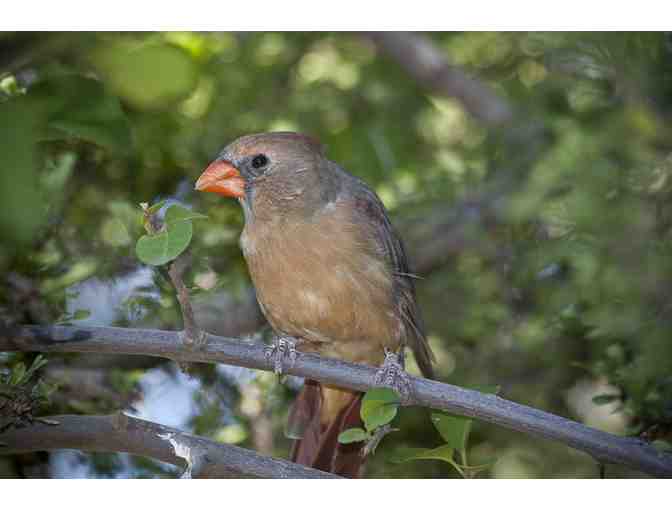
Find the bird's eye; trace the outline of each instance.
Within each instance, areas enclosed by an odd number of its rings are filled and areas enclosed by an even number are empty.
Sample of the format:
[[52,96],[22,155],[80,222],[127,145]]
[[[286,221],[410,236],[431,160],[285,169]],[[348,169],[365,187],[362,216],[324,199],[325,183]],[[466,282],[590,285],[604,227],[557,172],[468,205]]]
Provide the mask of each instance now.
[[262,168],[268,164],[268,159],[265,155],[261,154],[259,154],[253,158],[252,163],[253,168],[258,169]]

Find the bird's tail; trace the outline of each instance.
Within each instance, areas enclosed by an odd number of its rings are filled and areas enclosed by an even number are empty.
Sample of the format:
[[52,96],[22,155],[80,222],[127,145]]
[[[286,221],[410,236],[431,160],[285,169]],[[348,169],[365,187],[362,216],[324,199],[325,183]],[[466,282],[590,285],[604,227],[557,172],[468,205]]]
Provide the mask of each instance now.
[[306,380],[303,388],[295,401],[289,418],[287,431],[288,436],[296,439],[291,452],[291,460],[304,465],[343,476],[354,478],[360,477],[364,461],[361,451],[361,443],[342,444],[338,443],[338,436],[344,430],[355,427],[362,427],[360,410],[363,394],[324,385],[312,380]]

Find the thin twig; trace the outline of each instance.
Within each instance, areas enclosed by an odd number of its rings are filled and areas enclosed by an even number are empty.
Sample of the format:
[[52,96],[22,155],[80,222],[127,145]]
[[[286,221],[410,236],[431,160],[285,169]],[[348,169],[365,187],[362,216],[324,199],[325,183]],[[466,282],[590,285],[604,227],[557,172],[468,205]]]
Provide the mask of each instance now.
[[175,288],[183,319],[184,335],[184,341],[186,345],[192,347],[198,344],[202,338],[203,334],[196,323],[193,310],[191,304],[188,290],[183,280],[183,275],[189,265],[189,255],[185,251],[174,260],[171,264],[168,272],[172,283]]
[[[543,411],[490,395],[431,380],[410,377],[412,388],[410,404],[438,409],[492,423],[538,437],[558,441],[587,453],[600,462],[621,464],[659,477],[672,477],[672,455],[663,453],[641,439],[616,436]],[[164,357],[178,361],[217,362],[264,370],[273,370],[272,364],[265,355],[263,346],[206,334],[202,348],[194,350],[185,347],[177,332],[104,327],[24,326],[0,332],[0,351],[47,352],[79,352],[118,353]],[[354,390],[365,391],[373,386],[376,369],[365,365],[349,363],[312,354],[300,354],[293,366],[287,368],[287,373]]]

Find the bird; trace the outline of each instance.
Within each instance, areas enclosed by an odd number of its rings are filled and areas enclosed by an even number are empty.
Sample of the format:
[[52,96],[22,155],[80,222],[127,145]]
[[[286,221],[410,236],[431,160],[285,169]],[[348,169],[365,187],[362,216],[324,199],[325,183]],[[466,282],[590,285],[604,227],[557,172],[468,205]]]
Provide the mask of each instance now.
[[[242,136],[226,146],[206,168],[195,183],[195,190],[236,198],[242,207],[245,223],[239,241],[261,309],[277,337],[270,349],[276,372],[281,373],[284,363],[294,361],[299,352],[309,352],[346,361],[377,366],[396,363],[394,356],[403,356],[404,348],[410,348],[423,375],[432,379],[434,356],[428,343],[404,246],[392,225],[382,201],[366,183],[326,157],[325,147],[314,137],[296,132],[269,132]],[[291,458],[295,462],[347,477],[361,477],[364,463],[360,445],[338,443],[338,435],[344,430],[361,425],[360,410],[363,393],[306,380],[293,405],[288,419],[287,434],[294,439]]]

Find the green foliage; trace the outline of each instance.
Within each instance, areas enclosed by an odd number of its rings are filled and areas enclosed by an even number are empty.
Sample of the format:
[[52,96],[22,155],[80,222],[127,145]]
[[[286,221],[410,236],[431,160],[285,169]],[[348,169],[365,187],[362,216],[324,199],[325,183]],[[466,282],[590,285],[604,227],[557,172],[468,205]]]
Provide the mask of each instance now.
[[439,460],[454,465],[455,463],[453,459],[454,453],[454,448],[447,444],[432,449],[414,448],[406,448],[402,449],[394,460],[400,463],[415,460]]
[[360,428],[352,428],[344,431],[340,433],[338,437],[338,441],[343,444],[347,444],[357,442],[362,442],[368,440],[369,436],[365,430]]
[[23,362],[19,362],[13,367],[11,372],[3,377],[2,384],[7,384],[11,386],[21,386],[27,384],[29,380],[33,377],[38,370],[47,364],[47,360],[41,355],[37,355],[28,369]]
[[[190,244],[193,231],[192,220],[207,218],[207,216],[193,212],[176,204],[169,206],[165,214],[165,218],[160,229],[143,236],[136,242],[136,254],[143,263],[156,266],[163,265],[173,260],[183,252]],[[159,210],[154,206],[145,210],[145,217],[150,216]],[[151,225],[150,219],[145,225]]]
[[83,140],[120,153],[130,151],[132,142],[129,123],[117,97],[110,95],[100,81],[75,75],[62,75],[43,82],[31,90],[31,94],[43,97],[48,105],[49,112],[42,140]]
[[28,422],[40,421],[48,424],[52,421],[37,418],[36,413],[44,406],[49,403],[50,396],[58,387],[46,383],[40,378],[35,379],[37,372],[48,363],[42,355],[38,355],[32,361],[29,367],[22,361],[15,363],[11,369],[6,371],[0,371],[0,433],[6,429],[13,427],[19,427]]
[[431,415],[432,422],[443,439],[450,448],[456,450],[465,450],[467,445],[468,438],[472,424],[472,420],[463,417],[455,416],[442,412],[433,412]]
[[[381,433],[384,434],[390,431],[388,426],[397,415],[398,409],[401,403],[399,395],[393,390],[389,388],[382,387],[369,389],[364,395],[360,409],[360,416],[366,429],[356,428],[347,429],[339,434],[338,441],[344,444],[365,441],[370,444],[373,451],[382,438]],[[387,426],[384,430],[380,430]]]
[[[449,463],[462,477],[472,477],[481,471],[488,468],[492,463],[475,466],[468,465],[467,458],[467,448],[473,420],[465,417],[452,415],[443,411],[432,411],[431,416],[431,422],[439,433],[445,444],[435,448],[427,449],[407,449],[395,458],[395,462],[404,462],[412,460],[439,460]],[[484,393],[495,394],[499,392],[499,386],[481,386],[476,389]],[[459,454],[463,464],[458,464],[455,460],[455,454]]]
[[369,432],[373,430],[389,423],[396,417],[400,403],[399,395],[393,390],[389,388],[373,388],[365,393],[361,406],[360,414],[366,429]]
[[93,51],[91,58],[96,69],[115,92],[131,104],[139,108],[155,109],[172,105],[178,100],[187,96],[195,86],[198,77],[196,65],[187,52],[178,47],[160,42],[142,42],[135,40],[112,40],[105,44],[101,44]]

